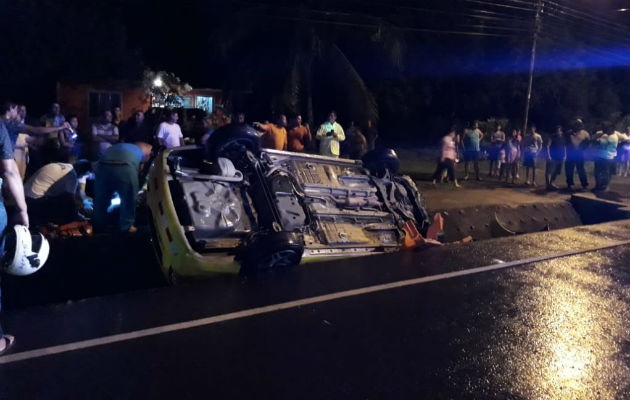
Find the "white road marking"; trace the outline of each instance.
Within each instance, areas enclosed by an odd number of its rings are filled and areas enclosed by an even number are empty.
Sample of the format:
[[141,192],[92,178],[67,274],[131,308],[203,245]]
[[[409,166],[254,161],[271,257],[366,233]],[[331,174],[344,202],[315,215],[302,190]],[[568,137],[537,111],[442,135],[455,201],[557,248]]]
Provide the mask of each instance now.
[[463,270],[411,279],[376,285],[317,296],[234,312],[215,316],[139,330],[54,346],[11,354],[0,357],[0,364],[5,364],[99,346],[177,331],[243,318],[339,299],[415,285],[423,283],[436,281],[502,269],[554,259],[586,253],[629,244],[630,240],[627,240],[583,250],[572,251],[499,263]]

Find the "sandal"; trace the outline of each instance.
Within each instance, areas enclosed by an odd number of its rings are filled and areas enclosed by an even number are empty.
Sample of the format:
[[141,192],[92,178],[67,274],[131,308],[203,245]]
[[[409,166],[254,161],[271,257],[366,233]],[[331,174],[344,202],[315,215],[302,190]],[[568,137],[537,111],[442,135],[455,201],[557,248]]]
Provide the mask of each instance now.
[[3,335],[0,339],[1,342],[4,342],[4,348],[0,351],[0,355],[2,355],[9,351],[9,350],[13,345],[15,342],[15,337],[11,335]]

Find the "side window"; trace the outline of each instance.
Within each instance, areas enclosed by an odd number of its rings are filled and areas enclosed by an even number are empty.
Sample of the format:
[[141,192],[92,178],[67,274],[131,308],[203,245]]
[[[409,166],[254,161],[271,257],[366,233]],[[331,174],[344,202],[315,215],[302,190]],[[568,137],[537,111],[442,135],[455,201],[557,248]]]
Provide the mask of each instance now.
[[89,114],[90,118],[96,118],[100,116],[105,110],[111,110],[115,107],[121,107],[122,101],[121,94],[116,92],[89,92]]

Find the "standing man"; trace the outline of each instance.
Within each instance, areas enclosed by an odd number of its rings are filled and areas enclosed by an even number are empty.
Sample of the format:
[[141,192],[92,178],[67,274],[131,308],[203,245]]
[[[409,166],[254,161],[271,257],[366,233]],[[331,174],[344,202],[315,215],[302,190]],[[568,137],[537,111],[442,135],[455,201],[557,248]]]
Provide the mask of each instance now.
[[98,146],[98,157],[100,157],[113,145],[119,142],[119,131],[117,126],[113,124],[113,115],[111,111],[105,110],[102,115],[101,122],[93,124],[92,129],[92,136],[93,140]]
[[[53,133],[56,134],[62,130],[71,127],[65,121],[58,126],[52,127],[37,127],[25,124],[24,120],[20,117],[18,105],[16,103],[8,102],[3,106],[4,126],[7,131],[12,146],[15,146],[19,133],[26,133],[30,135],[45,136]],[[24,106],[24,116],[26,112],[26,108]]]
[[328,120],[320,126],[316,134],[317,139],[320,141],[319,147],[321,156],[322,155],[338,158],[340,154],[340,142],[345,140],[345,136],[343,128],[336,122],[337,116],[336,111],[331,111],[328,116]]
[[245,114],[242,112],[238,112],[236,115],[235,119],[231,122],[240,125],[244,125],[246,122],[245,118]]
[[553,183],[556,178],[561,172],[562,165],[566,158],[566,142],[564,136],[562,126],[557,126],[555,133],[548,139],[546,149],[546,156],[547,160],[546,165],[546,184],[547,190],[555,190],[559,188]]
[[[536,178],[536,159],[539,153],[542,148],[543,142],[541,135],[536,132],[536,126],[531,124],[530,128],[525,135],[522,142],[523,154],[523,162],[526,172],[526,185],[536,186],[535,176]],[[532,170],[532,182],[529,181],[529,171]]]
[[[14,145],[14,158],[18,167],[22,180],[24,180],[26,174],[26,170],[28,163],[29,158],[28,151],[29,153],[28,142],[28,134],[25,132],[19,132]],[[27,110],[25,105],[19,105],[18,110],[18,115],[17,120],[20,125],[25,125],[26,121]]]
[[468,165],[470,161],[473,163],[475,173],[477,181],[481,181],[479,170],[480,143],[484,136],[483,132],[479,129],[479,125],[477,121],[475,121],[473,129],[466,129],[463,138],[464,158],[465,162],[464,163],[465,174],[464,181],[469,179]]
[[376,141],[378,138],[378,132],[371,119],[367,121],[366,132],[366,136],[368,147],[368,151],[374,150],[375,148]]
[[367,152],[367,140],[360,130],[356,129],[352,136],[345,142],[349,142],[347,158],[360,160]]
[[128,120],[121,132],[122,141],[129,143],[141,142],[150,143],[152,142],[151,133],[147,123],[145,121],[145,116],[143,111],[136,111],[132,117]]
[[41,123],[46,127],[58,127],[62,125],[66,121],[64,116],[61,112],[59,103],[52,103],[51,107],[49,112],[41,117]]
[[354,121],[350,121],[349,126],[345,130],[346,140],[341,144],[340,149],[341,157],[348,158],[353,158],[349,155],[353,150],[352,148],[356,134],[360,129],[355,125]]
[[287,150],[287,133],[286,129],[287,121],[285,114],[279,114],[276,118],[276,123],[266,123],[254,122],[253,125],[258,128],[264,131],[264,133],[261,137],[261,147],[269,149],[280,150]]
[[491,136],[490,160],[488,176],[498,175],[501,167],[501,161],[499,158],[499,154],[504,144],[506,139],[505,134],[502,130],[502,126],[497,124],[497,129]]
[[[0,175],[2,179],[2,188],[14,199],[17,210],[17,214],[13,216],[11,225],[9,224],[5,207],[0,197],[0,237],[4,239],[4,234],[7,226],[17,224],[29,227],[29,222],[22,181],[16,164],[13,158],[13,148],[4,120],[0,120]],[[5,334],[0,323],[0,355],[6,353],[15,342],[15,338],[11,335]],[[0,256],[4,256],[4,240],[0,244]],[[1,288],[0,290],[0,311],[1,309]]]
[[612,123],[605,123],[604,132],[598,132],[593,139],[597,143],[595,163],[595,176],[596,184],[593,192],[603,192],[608,191],[608,187],[610,182],[611,176],[614,172],[615,164],[615,159],[617,155],[617,148],[620,141],[626,141],[630,140],[629,136],[620,132],[616,132]]
[[137,195],[139,190],[138,174],[140,169],[140,164],[148,160],[151,153],[151,145],[143,142],[135,143],[120,143],[109,147],[99,161],[96,169],[94,191],[95,192],[93,222],[95,231],[104,232],[107,225],[107,210],[115,192],[120,196],[120,217],[117,229],[121,232],[134,232],[138,229],[134,227]]
[[184,144],[183,136],[181,128],[177,122],[179,117],[176,110],[168,109],[166,116],[166,120],[159,125],[157,133],[158,143],[162,146],[168,148],[183,146]]
[[292,127],[288,130],[287,135],[287,150],[295,152],[303,152],[310,143],[312,139],[310,128],[308,124],[302,125],[302,116],[298,113],[295,118],[292,122]]
[[630,126],[628,126],[626,130],[626,139],[620,141],[619,151],[620,155],[620,163],[621,163],[620,167],[619,176],[627,177],[630,171]]
[[122,112],[121,107],[117,106],[112,109],[113,118],[111,122],[115,125],[120,128],[120,125],[123,121],[122,116]]
[[585,161],[584,153],[590,142],[590,135],[584,128],[583,122],[578,119],[573,130],[570,135],[568,135],[566,143],[567,149],[567,156],[565,164],[565,170],[567,189],[573,190],[574,182],[574,173],[576,169],[583,189],[588,189],[588,180],[584,165]]

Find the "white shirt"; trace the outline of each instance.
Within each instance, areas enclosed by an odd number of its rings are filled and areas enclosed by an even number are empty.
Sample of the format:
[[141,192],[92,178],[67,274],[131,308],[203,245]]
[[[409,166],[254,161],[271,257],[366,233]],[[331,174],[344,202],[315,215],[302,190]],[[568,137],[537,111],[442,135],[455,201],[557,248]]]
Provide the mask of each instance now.
[[[38,199],[47,196],[55,196],[63,194],[65,192],[74,193],[76,189],[77,178],[72,165],[64,163],[49,163],[41,168],[27,180],[24,186],[25,197],[33,199]],[[60,184],[53,188],[53,185],[59,182]],[[66,178],[63,183],[60,180]]]
[[180,146],[180,141],[183,137],[183,135],[180,126],[176,123],[162,122],[158,128],[157,137],[163,142],[165,147],[169,148],[176,147]]

